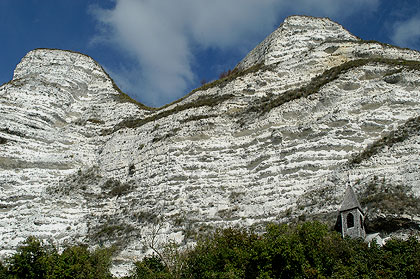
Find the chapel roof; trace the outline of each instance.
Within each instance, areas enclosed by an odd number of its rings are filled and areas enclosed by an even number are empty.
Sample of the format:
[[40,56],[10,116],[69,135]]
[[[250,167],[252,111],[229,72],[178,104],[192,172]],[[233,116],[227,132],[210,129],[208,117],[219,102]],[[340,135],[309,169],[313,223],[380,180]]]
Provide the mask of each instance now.
[[343,202],[341,206],[340,211],[344,211],[356,208],[359,208],[360,211],[362,211],[361,206],[352,187],[349,184],[348,186],[345,193]]

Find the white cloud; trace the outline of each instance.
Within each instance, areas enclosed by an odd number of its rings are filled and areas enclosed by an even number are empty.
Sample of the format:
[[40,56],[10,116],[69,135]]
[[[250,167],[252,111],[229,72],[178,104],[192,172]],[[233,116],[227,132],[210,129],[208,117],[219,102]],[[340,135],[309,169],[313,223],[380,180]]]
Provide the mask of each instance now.
[[419,48],[420,42],[420,13],[416,15],[405,21],[401,21],[394,24],[393,31],[391,38],[394,43],[400,46],[405,47],[415,48]]
[[[193,75],[190,68],[191,60],[187,37],[182,31],[182,27],[172,20],[170,13],[164,6],[159,7],[159,1],[145,1],[125,0],[118,1],[114,10],[95,10],[96,18],[109,29],[103,29],[109,32],[101,35],[109,42],[121,47],[123,51],[128,51],[136,61],[132,64],[139,66],[130,72],[124,71],[126,88],[131,91],[135,88],[148,92],[148,101],[153,102],[159,94],[163,99],[179,90],[184,90],[188,82],[193,81]],[[141,74],[135,79],[132,73]],[[116,77],[118,84],[120,78]]]
[[[111,9],[92,8],[91,12],[99,24],[100,32],[94,40],[108,44],[112,44],[133,57],[134,62],[129,71],[122,69],[123,74],[114,75],[117,84],[125,84],[123,88],[136,97],[141,99],[152,105],[161,105],[185,94],[185,90],[196,78],[192,70],[192,65],[196,60],[193,50],[197,48],[203,49],[214,48],[225,50],[235,48],[241,49],[240,45],[246,45],[245,49],[256,44],[255,38],[260,34],[266,34],[273,30],[274,25],[279,24],[278,19],[289,14],[297,13],[321,16],[344,17],[355,11],[363,9],[375,9],[379,0],[353,0],[351,6],[346,0],[298,0],[292,1],[278,0],[115,0],[115,7]],[[111,69],[115,74],[120,69]]]

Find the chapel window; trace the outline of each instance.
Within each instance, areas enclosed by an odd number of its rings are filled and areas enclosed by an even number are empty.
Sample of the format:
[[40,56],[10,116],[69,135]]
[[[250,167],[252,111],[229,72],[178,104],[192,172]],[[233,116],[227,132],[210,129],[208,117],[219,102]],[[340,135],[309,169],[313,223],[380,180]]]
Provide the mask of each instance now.
[[349,228],[354,227],[354,217],[352,213],[349,213],[347,216],[347,227]]

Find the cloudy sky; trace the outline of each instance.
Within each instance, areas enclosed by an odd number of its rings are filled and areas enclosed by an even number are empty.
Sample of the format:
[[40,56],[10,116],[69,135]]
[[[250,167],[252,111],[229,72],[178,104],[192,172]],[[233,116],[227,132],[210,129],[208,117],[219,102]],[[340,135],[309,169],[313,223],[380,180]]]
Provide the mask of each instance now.
[[160,106],[177,99],[200,85],[201,80],[209,81],[217,78],[220,72],[232,68],[254,47],[281,24],[285,17],[296,14],[302,14],[314,16],[326,16],[341,24],[352,33],[366,40],[376,40],[404,47],[420,50],[420,0],[224,0],[0,0],[0,84],[10,80],[16,65],[27,52],[36,48],[55,48],[79,51],[92,57],[104,67],[121,89],[135,99],[150,106]]

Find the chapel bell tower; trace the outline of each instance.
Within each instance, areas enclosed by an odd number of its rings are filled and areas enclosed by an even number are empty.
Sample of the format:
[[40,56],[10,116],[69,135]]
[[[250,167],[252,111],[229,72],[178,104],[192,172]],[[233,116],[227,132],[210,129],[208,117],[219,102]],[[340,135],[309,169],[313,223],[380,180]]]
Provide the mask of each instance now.
[[340,209],[341,227],[341,231],[342,237],[348,236],[352,238],[360,238],[364,239],[366,235],[364,225],[365,217],[362,211],[361,206],[351,186],[348,184],[345,194],[343,202]]

